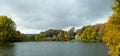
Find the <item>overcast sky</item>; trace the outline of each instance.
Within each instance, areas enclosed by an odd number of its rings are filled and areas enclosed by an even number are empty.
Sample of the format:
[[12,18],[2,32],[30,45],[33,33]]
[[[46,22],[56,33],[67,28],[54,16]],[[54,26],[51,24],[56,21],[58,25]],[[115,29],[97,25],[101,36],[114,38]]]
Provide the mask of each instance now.
[[99,23],[103,23],[107,21],[108,19],[108,15],[109,17],[112,13],[111,7],[113,3],[112,0],[0,0],[0,15],[5,15],[13,19],[13,22],[14,20],[17,26],[17,30],[21,31],[23,33],[39,33],[41,31],[49,29],[67,29],[74,26],[75,27],[79,28],[80,27],[84,25],[94,24]]

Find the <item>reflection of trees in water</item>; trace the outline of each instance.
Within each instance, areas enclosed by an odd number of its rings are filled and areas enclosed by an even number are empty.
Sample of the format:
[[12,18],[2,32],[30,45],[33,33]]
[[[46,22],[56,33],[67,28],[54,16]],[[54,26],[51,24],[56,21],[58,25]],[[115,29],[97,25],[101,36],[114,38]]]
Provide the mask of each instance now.
[[0,42],[0,56],[14,56],[14,44],[1,44]]

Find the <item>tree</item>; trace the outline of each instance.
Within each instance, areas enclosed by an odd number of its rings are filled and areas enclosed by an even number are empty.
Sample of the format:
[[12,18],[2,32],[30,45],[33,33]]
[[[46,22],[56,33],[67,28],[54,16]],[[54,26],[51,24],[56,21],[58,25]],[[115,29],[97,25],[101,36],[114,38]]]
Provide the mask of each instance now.
[[[93,32],[93,28],[89,27],[85,29],[81,35],[82,39],[82,40],[87,41],[89,41],[93,39],[95,32]],[[92,35],[93,35],[93,36],[92,37]]]
[[61,32],[57,35],[59,41],[62,41],[64,38],[64,34],[65,33]]
[[83,26],[82,28],[77,30],[76,33],[76,34],[81,35],[83,31],[84,31],[87,26]]
[[35,41],[39,41],[40,35],[38,34],[34,34],[34,39]]
[[70,40],[74,39],[75,33],[74,31],[75,27],[72,27],[68,32],[68,36],[69,40]]
[[120,56],[120,46],[119,48],[120,44],[120,0],[114,0],[115,3],[113,7],[112,5],[113,12],[114,11],[113,15],[109,17],[109,21],[107,23],[106,22],[105,29],[104,33],[105,32],[103,39],[104,43],[105,41],[106,43],[109,47],[110,49],[109,53],[113,56]]
[[[81,36],[81,39],[84,41],[93,41],[98,40],[96,41],[101,41],[101,37],[102,38],[104,34],[103,35],[104,31],[103,32],[104,28],[104,24],[98,24],[94,25],[90,25],[84,26],[84,30],[82,27],[81,29],[83,29],[82,32],[81,32],[80,28],[77,32],[77,34],[82,35]],[[80,34],[79,33],[80,31]]]
[[66,30],[64,33],[64,41],[68,41],[68,32]]
[[9,40],[10,42],[14,42],[25,41],[25,37],[27,37],[19,31],[15,31],[15,33],[13,32],[12,34],[14,35],[12,37],[13,39],[10,38]]
[[6,17],[8,16],[0,16],[0,42],[9,42],[14,39],[15,35],[14,35],[16,32],[16,26],[14,21],[11,20],[13,19]]
[[57,41],[57,37],[55,35],[52,37],[52,41]]

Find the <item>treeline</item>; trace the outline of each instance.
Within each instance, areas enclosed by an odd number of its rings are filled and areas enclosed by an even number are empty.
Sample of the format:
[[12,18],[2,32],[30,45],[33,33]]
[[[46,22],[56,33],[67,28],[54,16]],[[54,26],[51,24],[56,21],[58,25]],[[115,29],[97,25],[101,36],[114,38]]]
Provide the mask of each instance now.
[[23,34],[16,30],[16,26],[15,22],[11,20],[12,19],[7,17],[7,16],[0,16],[0,42],[14,42],[29,41],[74,41],[72,40],[77,41],[75,40],[80,41],[90,41],[88,42],[93,41],[100,41],[104,33],[103,30],[104,30],[104,26],[105,24],[90,25],[82,27],[82,28],[75,31],[75,27],[73,27],[67,31],[66,31],[55,29],[46,30],[46,31],[38,33],[39,34]]
[[104,34],[104,30],[105,24],[97,24],[95,25],[91,25],[85,26],[80,29],[79,28],[76,32],[76,34],[79,36],[81,37],[77,39],[79,40],[86,41],[102,41],[102,38]]
[[68,31],[66,31],[54,29],[47,30],[43,32],[40,32],[40,34],[26,34],[27,38],[25,39],[28,41],[69,41],[73,39],[74,39],[75,34],[74,29],[74,27],[72,28]]
[[81,28],[75,31],[75,27],[73,27],[67,31],[60,30],[54,29],[47,30],[43,32],[40,32],[40,34],[24,34],[28,37],[26,37],[26,41],[73,41],[71,40],[76,41],[88,41],[86,42],[95,41],[102,41],[102,38],[104,34],[104,30],[103,32],[105,25],[106,24],[99,24],[95,25],[88,25]]

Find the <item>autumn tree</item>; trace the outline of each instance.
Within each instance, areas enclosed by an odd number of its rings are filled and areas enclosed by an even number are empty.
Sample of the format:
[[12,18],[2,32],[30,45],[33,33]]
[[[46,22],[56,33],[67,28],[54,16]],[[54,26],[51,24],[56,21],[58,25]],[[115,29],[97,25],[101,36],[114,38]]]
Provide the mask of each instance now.
[[81,35],[83,41],[88,41],[95,40],[97,36],[97,32],[93,29],[95,28],[93,27],[89,26],[91,27],[87,27],[83,32]]
[[15,31],[15,33],[13,33],[13,37],[12,35],[13,39],[9,39],[10,42],[16,42],[25,41],[26,36],[24,34],[19,31]]
[[81,36],[81,40],[86,41],[101,41],[102,38],[104,34],[104,26],[105,28],[104,24],[98,24],[94,25],[89,25],[85,26],[82,28],[77,30],[76,33],[77,34]]
[[86,26],[83,26],[83,27],[77,30],[76,33],[76,34],[81,35],[84,30],[85,30]]
[[16,33],[16,26],[14,21],[11,20],[13,19],[6,17],[8,16],[0,16],[0,42],[9,42],[13,40],[15,36],[14,34]]
[[68,41],[68,32],[66,30],[64,33],[64,41]]
[[114,11],[112,16],[110,16],[108,21],[105,26],[105,33],[103,39],[104,43],[105,41],[106,43],[110,48],[110,49],[109,53],[113,56],[120,56],[120,0],[114,0],[114,4],[115,3],[113,7],[112,5],[112,10]]

